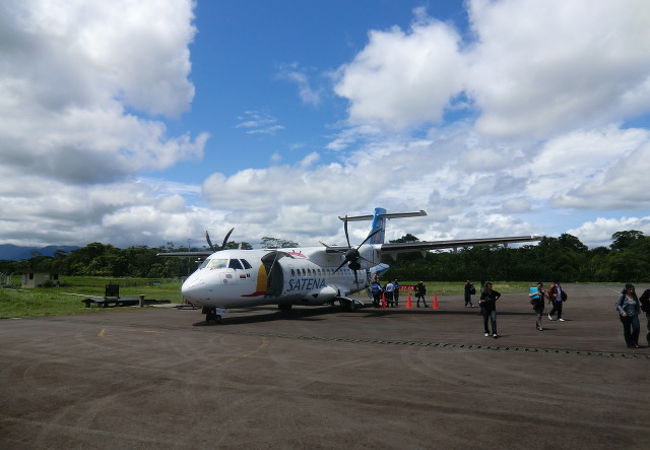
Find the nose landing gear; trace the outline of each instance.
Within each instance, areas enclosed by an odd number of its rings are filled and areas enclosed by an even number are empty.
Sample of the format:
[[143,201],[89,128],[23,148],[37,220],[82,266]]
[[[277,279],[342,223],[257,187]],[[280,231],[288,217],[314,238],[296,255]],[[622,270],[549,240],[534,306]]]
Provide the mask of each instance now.
[[202,314],[203,314],[207,315],[205,320],[208,325],[211,321],[213,321],[217,324],[221,322],[222,318],[221,314],[217,313],[217,308],[213,307],[208,307],[204,306],[202,309]]

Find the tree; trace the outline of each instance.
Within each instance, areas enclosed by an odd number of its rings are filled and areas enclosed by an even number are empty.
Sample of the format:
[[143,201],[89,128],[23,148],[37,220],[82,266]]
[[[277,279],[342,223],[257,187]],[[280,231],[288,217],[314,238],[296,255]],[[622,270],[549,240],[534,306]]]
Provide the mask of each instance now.
[[262,247],[265,248],[271,249],[284,248],[299,247],[299,244],[295,242],[272,237],[264,236],[266,237],[262,237],[261,242]]
[[630,230],[626,231],[622,231],[616,232],[611,236],[613,241],[610,247],[613,250],[622,250],[634,247],[638,243],[643,240],[644,236],[643,232],[636,230]]

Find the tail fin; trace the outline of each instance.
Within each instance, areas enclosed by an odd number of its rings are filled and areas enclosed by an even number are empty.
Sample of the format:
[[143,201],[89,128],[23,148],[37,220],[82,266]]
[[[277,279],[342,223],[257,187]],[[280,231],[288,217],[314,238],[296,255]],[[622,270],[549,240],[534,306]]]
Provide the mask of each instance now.
[[386,210],[383,208],[377,207],[374,214],[373,219],[372,225],[371,232],[378,229],[381,229],[381,231],[372,237],[369,243],[372,244],[383,244],[385,239],[386,215]]
[[381,231],[372,237],[369,242],[371,244],[384,244],[385,236],[386,219],[421,216],[425,216],[428,214],[423,210],[415,212],[393,213],[387,213],[384,208],[377,207],[375,210],[374,215],[351,216],[343,217],[339,217],[340,220],[355,221],[368,220],[372,220],[372,227],[370,231],[372,233],[374,230],[381,229]]

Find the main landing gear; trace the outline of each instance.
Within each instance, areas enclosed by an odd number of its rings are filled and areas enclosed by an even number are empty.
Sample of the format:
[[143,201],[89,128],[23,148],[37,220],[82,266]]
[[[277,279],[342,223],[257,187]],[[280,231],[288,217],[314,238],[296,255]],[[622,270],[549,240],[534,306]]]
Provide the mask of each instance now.
[[204,306],[202,309],[202,314],[206,314],[206,318],[205,320],[208,325],[213,320],[216,324],[220,323],[222,319],[221,315],[217,313],[217,309],[214,307],[208,307]]

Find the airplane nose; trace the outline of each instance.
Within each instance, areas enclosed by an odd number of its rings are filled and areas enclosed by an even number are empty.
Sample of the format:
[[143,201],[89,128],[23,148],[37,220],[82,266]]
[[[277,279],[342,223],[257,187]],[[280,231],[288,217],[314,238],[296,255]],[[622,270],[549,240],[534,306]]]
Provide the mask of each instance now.
[[183,284],[181,288],[181,292],[184,299],[191,301],[199,301],[206,295],[205,288],[205,284],[202,280],[191,277],[190,276]]

